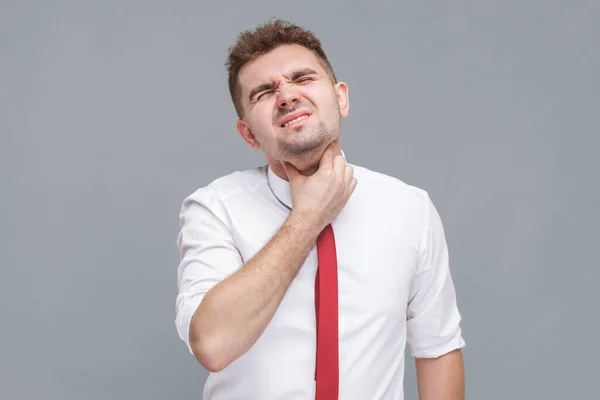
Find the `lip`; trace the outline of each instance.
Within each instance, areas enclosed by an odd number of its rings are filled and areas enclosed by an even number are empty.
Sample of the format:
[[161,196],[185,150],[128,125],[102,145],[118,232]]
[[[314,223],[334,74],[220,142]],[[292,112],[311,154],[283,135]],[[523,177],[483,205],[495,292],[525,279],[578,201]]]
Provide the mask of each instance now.
[[281,119],[278,123],[278,128],[283,128],[283,124],[297,118],[306,115],[308,116],[313,115],[308,111],[304,110],[301,110],[297,111],[287,115]]

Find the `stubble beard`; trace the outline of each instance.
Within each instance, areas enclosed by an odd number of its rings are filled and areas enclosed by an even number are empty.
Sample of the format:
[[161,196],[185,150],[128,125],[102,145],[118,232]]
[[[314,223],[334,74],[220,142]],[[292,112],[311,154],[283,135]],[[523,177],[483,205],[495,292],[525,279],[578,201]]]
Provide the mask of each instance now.
[[[299,140],[285,141],[281,141],[279,144],[279,150],[282,157],[287,158],[300,159],[311,155],[329,141],[333,140],[335,136],[335,132],[327,128],[321,120],[317,126],[313,127],[306,127],[302,126],[296,129],[295,132],[290,132],[289,135],[299,135],[304,136]],[[313,131],[311,133],[301,131],[306,129],[309,129]]]

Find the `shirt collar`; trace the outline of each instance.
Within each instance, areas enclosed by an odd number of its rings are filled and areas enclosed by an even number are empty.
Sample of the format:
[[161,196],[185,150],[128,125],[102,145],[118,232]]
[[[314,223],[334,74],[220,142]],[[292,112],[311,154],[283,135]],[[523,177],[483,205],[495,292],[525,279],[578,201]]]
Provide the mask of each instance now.
[[[268,183],[272,192],[278,199],[281,202],[290,209],[292,209],[292,197],[290,187],[288,181],[280,177],[273,172],[270,166],[268,166],[267,171],[267,175]],[[342,156],[346,159],[346,157],[343,151],[341,151]]]

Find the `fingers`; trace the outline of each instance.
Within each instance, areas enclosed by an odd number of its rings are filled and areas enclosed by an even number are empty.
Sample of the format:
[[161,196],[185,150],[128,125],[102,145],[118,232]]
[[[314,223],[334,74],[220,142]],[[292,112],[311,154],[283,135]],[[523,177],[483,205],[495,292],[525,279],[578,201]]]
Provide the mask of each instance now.
[[345,174],[346,162],[343,156],[342,155],[338,155],[333,158],[333,167],[335,175],[339,177],[345,177]]
[[345,174],[345,187],[347,188],[348,194],[348,196],[352,194],[357,184],[357,180],[354,176],[354,170],[352,166],[350,165],[346,165]]
[[345,174],[344,178],[346,186],[349,187],[353,178],[354,171],[352,166],[350,165],[346,165],[345,170]]
[[357,180],[354,176],[351,181],[350,186],[349,195],[351,195],[354,191],[357,185]]

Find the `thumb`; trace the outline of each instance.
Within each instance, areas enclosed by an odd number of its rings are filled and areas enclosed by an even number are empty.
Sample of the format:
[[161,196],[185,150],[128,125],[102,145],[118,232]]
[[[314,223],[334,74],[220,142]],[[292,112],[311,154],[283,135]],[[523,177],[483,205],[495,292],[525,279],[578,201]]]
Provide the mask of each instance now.
[[287,176],[290,183],[295,180],[300,176],[301,176],[300,172],[291,164],[287,162],[283,161],[282,160],[281,164]]

